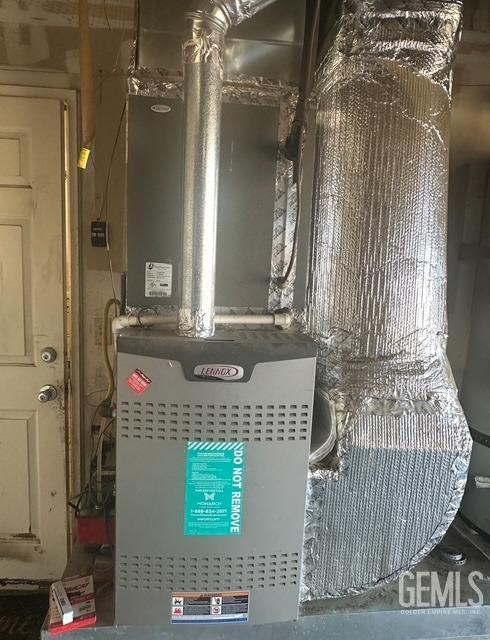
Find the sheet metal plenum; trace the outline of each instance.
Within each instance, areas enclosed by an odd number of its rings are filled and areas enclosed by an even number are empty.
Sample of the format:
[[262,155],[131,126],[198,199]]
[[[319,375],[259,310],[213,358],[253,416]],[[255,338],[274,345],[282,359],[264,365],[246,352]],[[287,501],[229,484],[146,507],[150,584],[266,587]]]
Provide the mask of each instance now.
[[336,405],[337,451],[322,466],[311,469],[306,521],[303,593],[304,600],[353,594],[392,579],[422,559],[441,538],[456,513],[464,489],[471,443],[445,352],[446,320],[446,238],[448,147],[451,67],[461,23],[460,2],[344,1],[330,49],[318,70],[317,150],[307,326],[321,348],[316,381]]

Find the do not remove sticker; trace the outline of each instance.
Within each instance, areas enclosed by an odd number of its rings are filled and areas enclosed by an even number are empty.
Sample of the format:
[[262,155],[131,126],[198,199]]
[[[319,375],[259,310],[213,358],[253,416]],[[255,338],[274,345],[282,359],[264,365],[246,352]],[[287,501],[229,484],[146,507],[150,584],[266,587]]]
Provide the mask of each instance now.
[[241,536],[245,473],[246,451],[244,442],[188,442],[187,449],[186,485],[184,535],[189,536]]

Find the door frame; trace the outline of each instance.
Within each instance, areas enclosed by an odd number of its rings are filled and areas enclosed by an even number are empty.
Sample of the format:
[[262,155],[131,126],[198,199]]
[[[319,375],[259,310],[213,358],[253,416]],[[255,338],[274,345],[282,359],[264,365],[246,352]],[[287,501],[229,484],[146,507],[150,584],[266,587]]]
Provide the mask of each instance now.
[[[72,551],[74,540],[74,519],[68,504],[69,497],[80,493],[82,454],[81,443],[83,422],[81,397],[82,345],[82,328],[79,321],[82,316],[81,295],[81,241],[80,234],[81,226],[79,217],[81,208],[78,180],[77,162],[79,133],[78,120],[78,92],[71,88],[68,74],[57,72],[45,72],[36,70],[7,68],[0,68],[0,96],[59,99],[62,106],[62,154],[64,175],[62,211],[63,215],[63,275],[64,311],[65,427],[65,446],[67,514],[67,540],[68,554]],[[27,585],[23,580],[9,581],[9,587],[18,588],[24,585],[33,588],[32,584]]]

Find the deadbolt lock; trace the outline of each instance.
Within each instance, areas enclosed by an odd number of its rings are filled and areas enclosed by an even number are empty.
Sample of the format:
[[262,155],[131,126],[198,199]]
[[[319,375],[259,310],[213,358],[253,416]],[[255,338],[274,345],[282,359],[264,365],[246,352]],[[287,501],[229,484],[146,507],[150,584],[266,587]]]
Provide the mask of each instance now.
[[52,347],[47,347],[42,350],[41,354],[41,358],[44,362],[49,363],[55,362],[57,358],[57,354],[56,350]]

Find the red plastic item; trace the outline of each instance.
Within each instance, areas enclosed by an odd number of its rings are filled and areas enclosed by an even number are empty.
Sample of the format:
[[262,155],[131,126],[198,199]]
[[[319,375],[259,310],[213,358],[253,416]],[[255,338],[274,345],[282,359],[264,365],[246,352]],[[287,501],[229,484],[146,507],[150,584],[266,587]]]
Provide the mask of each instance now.
[[79,516],[77,520],[78,542],[83,545],[93,545],[114,544],[115,538],[115,521],[113,517],[106,518],[102,516]]
[[83,619],[76,622],[70,623],[63,625],[56,625],[49,628],[49,633],[53,635],[59,635],[71,631],[93,625],[95,625],[97,620],[96,615],[94,615]]

